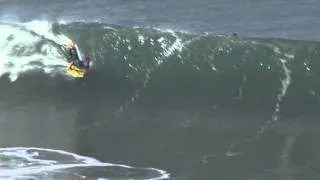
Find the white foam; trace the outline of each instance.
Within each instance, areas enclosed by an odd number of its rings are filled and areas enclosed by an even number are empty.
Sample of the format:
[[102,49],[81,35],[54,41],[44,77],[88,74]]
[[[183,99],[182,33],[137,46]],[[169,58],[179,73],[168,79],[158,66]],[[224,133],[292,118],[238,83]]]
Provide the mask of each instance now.
[[[1,41],[0,50],[0,76],[6,73],[10,73],[10,78],[13,82],[18,78],[19,74],[26,71],[34,69],[42,69],[46,73],[51,73],[57,70],[57,66],[66,67],[67,63],[64,58],[63,54],[59,53],[59,44],[63,44],[64,41],[66,41],[67,37],[62,35],[55,35],[51,30],[52,27],[50,23],[45,21],[34,21],[26,23],[21,23],[9,24],[11,23],[0,24],[0,43]],[[48,39],[56,43],[56,45],[49,43]],[[37,64],[31,63],[33,62],[37,62]]]
[[63,45],[63,43],[69,39],[69,38],[63,35],[55,35],[52,31],[52,23],[51,23],[47,21],[40,21],[36,20],[38,21],[32,21],[25,23],[20,23],[20,25],[27,29],[45,37],[47,39],[49,39],[61,45]]
[[143,44],[144,46],[145,39],[143,35],[139,34],[138,36],[138,40],[142,46]]
[[288,88],[291,82],[291,72],[286,65],[287,61],[284,59],[280,58],[280,61],[282,65],[283,71],[284,69],[285,78],[282,80],[281,81],[282,87],[280,92],[277,96],[277,100],[278,100],[276,104],[273,120],[276,121],[278,120],[278,114],[280,110],[280,104],[283,98],[286,94]]
[[[48,173],[49,172],[53,173],[55,172],[77,167],[108,167],[112,166],[115,167],[119,167],[129,169],[143,169],[149,171],[154,171],[158,173],[158,176],[150,179],[164,179],[169,177],[169,174],[162,170],[154,168],[135,168],[131,166],[120,164],[104,163],[97,160],[93,158],[82,156],[72,153],[61,150],[48,149],[32,147],[28,148],[24,147],[14,147],[10,148],[0,148],[0,156],[6,156],[8,159],[13,160],[18,158],[23,164],[15,164],[15,167],[11,168],[4,168],[0,169],[0,178],[14,178],[32,176],[32,175]],[[49,155],[51,154],[55,156],[47,156],[50,157],[58,157],[62,155],[68,160],[55,160],[45,159],[46,155],[45,154]],[[39,155],[40,153],[46,153],[41,155]]]

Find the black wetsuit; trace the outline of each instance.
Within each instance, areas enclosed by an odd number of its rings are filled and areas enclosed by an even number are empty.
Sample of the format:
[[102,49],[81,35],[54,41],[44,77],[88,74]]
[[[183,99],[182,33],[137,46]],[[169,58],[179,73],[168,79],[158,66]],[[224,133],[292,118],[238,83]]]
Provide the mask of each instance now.
[[74,47],[69,49],[69,53],[67,59],[70,60],[74,62],[78,60],[80,60],[77,54],[76,48]]
[[89,62],[84,63],[78,56],[77,52],[75,47],[74,47],[70,49],[69,48],[69,52],[68,59],[72,61],[78,68],[83,69],[89,69]]

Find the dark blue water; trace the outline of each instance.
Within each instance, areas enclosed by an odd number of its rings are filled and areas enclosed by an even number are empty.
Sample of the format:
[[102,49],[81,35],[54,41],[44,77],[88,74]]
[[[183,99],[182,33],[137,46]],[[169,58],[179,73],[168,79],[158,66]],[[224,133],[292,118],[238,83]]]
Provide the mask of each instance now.
[[228,1],[216,0],[194,0],[180,1],[176,0],[152,1],[143,0],[133,1],[104,0],[62,1],[42,1],[29,0],[25,1],[4,1],[0,2],[0,15],[4,18],[8,18],[17,19],[25,21],[37,19],[43,19],[73,21],[95,21],[114,24],[149,27],[157,27],[167,29],[172,29],[186,31],[205,32],[226,33],[237,32],[241,35],[245,36],[272,37],[283,37],[297,39],[317,39],[320,35],[320,22],[319,18],[320,12],[318,7],[320,7],[320,2],[315,0],[298,1],[278,0],[265,1],[255,0]]

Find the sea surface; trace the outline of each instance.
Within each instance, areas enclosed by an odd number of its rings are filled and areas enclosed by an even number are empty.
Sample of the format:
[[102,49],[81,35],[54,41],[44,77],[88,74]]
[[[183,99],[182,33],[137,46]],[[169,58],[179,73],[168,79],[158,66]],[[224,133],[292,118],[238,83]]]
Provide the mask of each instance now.
[[[137,1],[117,0],[76,0],[72,1],[0,0],[0,179],[37,180],[57,179],[65,180],[88,179],[92,180],[119,179],[149,180],[153,179],[194,180],[320,180],[320,41],[320,1],[276,0],[265,1],[257,0],[187,0]],[[83,57],[90,57],[93,63],[85,79],[74,79],[67,75],[66,51],[62,45],[69,39],[75,40]]]

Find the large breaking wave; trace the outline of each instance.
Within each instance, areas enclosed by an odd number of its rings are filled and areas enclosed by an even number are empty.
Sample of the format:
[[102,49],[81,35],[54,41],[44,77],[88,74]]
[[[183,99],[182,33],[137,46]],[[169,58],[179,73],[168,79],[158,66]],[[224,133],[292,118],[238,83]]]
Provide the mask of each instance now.
[[[291,40],[270,38],[254,38],[237,36],[219,35],[211,33],[205,34],[195,34],[165,30],[110,25],[98,23],[86,23],[52,24],[45,22],[34,21],[29,23],[21,24],[2,23],[0,36],[1,44],[0,54],[1,62],[0,69],[4,79],[8,80],[7,84],[18,83],[20,78],[31,76],[34,69],[41,70],[42,76],[50,76],[53,82],[57,78],[69,82],[63,86],[70,89],[74,82],[78,90],[77,81],[71,81],[65,74],[66,64],[64,52],[61,46],[66,39],[73,39],[79,46],[82,53],[92,58],[94,63],[87,77],[83,81],[89,86],[79,90],[73,96],[84,98],[85,104],[92,100],[92,108],[93,114],[101,114],[86,124],[81,130],[93,127],[101,128],[104,122],[119,118],[129,119],[137,116],[143,120],[142,112],[156,117],[151,121],[159,119],[161,123],[170,125],[161,127],[175,130],[175,126],[189,127],[203,117],[222,120],[222,117],[242,120],[252,116],[256,122],[255,129],[251,137],[259,138],[269,126],[287,118],[295,117],[303,118],[316,117],[319,113],[319,95],[320,91],[319,80],[319,53],[320,43],[316,41]],[[226,149],[226,156],[233,154],[232,149],[239,143],[234,143]],[[121,126],[136,126],[135,122],[126,123]],[[74,102],[73,106],[80,106],[80,100]],[[112,125],[109,130],[113,132]],[[210,127],[207,131],[213,131]],[[47,84],[51,83],[49,78]]]

